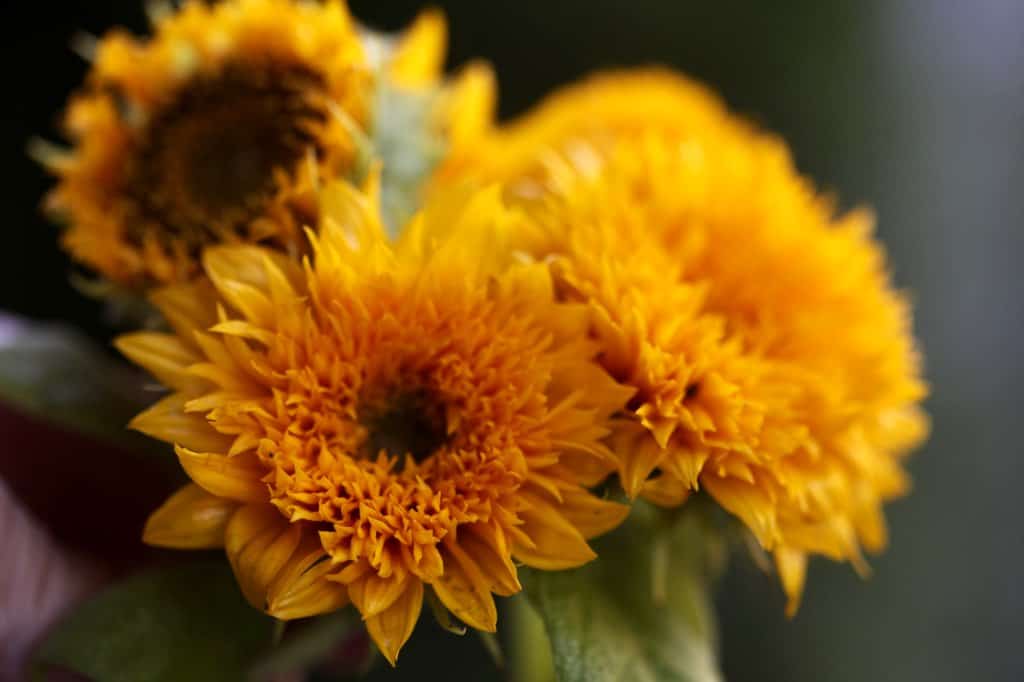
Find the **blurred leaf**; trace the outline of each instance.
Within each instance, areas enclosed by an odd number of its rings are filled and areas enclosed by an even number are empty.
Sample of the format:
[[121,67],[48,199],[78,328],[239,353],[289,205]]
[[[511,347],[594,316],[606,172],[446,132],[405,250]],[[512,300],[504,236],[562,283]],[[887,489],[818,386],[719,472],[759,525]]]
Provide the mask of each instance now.
[[644,504],[637,504],[629,521],[617,531],[594,543],[599,558],[578,570],[555,572],[530,571],[523,578],[527,596],[540,614],[550,639],[556,678],[562,682],[719,682],[721,678],[716,659],[715,627],[709,595],[709,558],[720,541],[716,534],[707,529],[700,514],[686,510],[671,517]]
[[433,90],[418,91],[393,87],[385,83],[378,89],[371,139],[374,157],[382,162],[381,195],[381,208],[385,223],[392,235],[397,235],[420,205],[422,190],[427,179],[444,154],[445,144],[433,120],[437,92]]
[[243,680],[252,661],[270,645],[274,621],[250,607],[241,596],[227,563],[222,559],[202,559],[188,564],[154,570],[131,578],[107,589],[72,612],[50,635],[37,650],[34,662],[36,679],[43,680],[49,667],[71,670],[98,682],[161,682]]
[[291,674],[301,673],[327,665],[331,670],[333,679],[348,679],[367,669],[372,662],[374,653],[358,613],[351,607],[307,621],[289,624],[281,644],[264,655],[250,669],[248,680],[252,682],[263,682]]
[[135,449],[142,443],[152,443],[125,428],[129,420],[156,398],[143,390],[146,380],[144,375],[117,361],[82,334],[64,326],[38,323],[0,313],[0,400],[26,413],[70,429]]

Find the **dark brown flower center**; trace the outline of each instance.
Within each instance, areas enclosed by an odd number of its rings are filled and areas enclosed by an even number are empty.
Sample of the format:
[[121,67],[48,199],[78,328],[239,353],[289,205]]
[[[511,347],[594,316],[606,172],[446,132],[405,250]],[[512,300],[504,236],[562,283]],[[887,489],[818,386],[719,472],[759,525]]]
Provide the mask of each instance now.
[[175,100],[148,123],[129,187],[144,218],[163,227],[169,237],[183,239],[192,247],[222,239],[225,232],[241,232],[249,221],[259,216],[276,191],[282,178],[288,180],[310,152],[321,153],[315,130],[328,116],[322,102],[323,83],[318,75],[295,67],[246,64],[227,67],[218,76],[198,78],[182,88]]
[[443,408],[422,391],[396,395],[380,409],[371,409],[362,422],[368,433],[362,448],[367,457],[376,457],[382,450],[392,457],[399,457],[399,467],[406,454],[411,455],[415,462],[423,462],[444,445],[448,439]]

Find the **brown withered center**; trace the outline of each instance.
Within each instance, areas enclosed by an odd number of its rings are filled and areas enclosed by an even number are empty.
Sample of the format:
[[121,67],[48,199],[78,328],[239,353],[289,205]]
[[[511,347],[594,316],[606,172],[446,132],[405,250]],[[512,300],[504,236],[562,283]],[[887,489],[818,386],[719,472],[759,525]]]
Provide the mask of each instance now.
[[227,67],[215,77],[202,77],[183,87],[175,100],[148,123],[133,169],[129,173],[128,189],[143,222],[159,225],[168,239],[180,239],[193,248],[223,238],[224,232],[242,233],[247,223],[260,215],[277,190],[276,174],[294,175],[299,163],[304,163],[311,149],[318,158],[323,152],[314,133],[328,116],[322,101],[323,81],[317,74],[295,67],[246,64]]

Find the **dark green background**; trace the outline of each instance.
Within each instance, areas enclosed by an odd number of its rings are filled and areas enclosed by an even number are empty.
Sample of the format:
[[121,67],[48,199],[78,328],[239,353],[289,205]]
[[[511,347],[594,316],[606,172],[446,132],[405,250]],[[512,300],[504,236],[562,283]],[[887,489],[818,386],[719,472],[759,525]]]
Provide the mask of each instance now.
[[[889,246],[897,283],[915,292],[918,331],[927,355],[935,427],[931,443],[910,462],[918,490],[891,508],[892,548],[872,562],[876,575],[865,584],[846,567],[819,561],[812,566],[804,607],[793,622],[782,617],[782,597],[773,579],[737,560],[720,589],[724,668],[730,681],[1024,680],[1021,499],[1024,477],[1019,436],[1024,310],[1019,262],[1024,249],[1024,3],[1008,0],[820,3],[816,2],[553,0],[498,3],[465,1],[442,2],[451,23],[452,64],[479,55],[494,62],[501,77],[501,113],[516,114],[549,90],[600,66],[669,63],[715,86],[734,109],[788,138],[801,168],[848,206],[868,202],[880,214],[880,236]],[[3,245],[0,249],[0,307],[40,318],[65,318],[101,335],[98,306],[85,302],[65,284],[69,265],[54,247],[55,233],[35,212],[48,180],[24,156],[24,143],[32,134],[54,135],[55,114],[68,90],[81,78],[85,67],[66,47],[76,29],[99,33],[114,23],[142,27],[141,2],[2,3],[3,50]],[[383,671],[382,680],[490,679],[486,658],[473,641],[455,642],[424,621],[395,673]],[[381,28],[398,28],[413,16],[419,2],[355,2],[356,15]]]

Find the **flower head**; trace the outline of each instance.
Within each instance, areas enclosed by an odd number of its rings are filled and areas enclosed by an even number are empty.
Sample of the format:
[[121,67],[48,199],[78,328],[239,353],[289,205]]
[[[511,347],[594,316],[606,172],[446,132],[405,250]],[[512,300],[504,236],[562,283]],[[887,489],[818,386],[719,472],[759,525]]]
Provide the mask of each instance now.
[[378,199],[339,182],[323,191],[320,234],[312,238],[314,255],[303,267],[270,251],[249,246],[213,247],[202,260],[211,284],[186,284],[158,291],[153,298],[177,333],[136,333],[119,339],[119,348],[175,391],[135,420],[136,429],[175,444],[180,462],[193,481],[151,516],[144,534],[148,543],[173,547],[225,547],[243,592],[254,605],[281,619],[304,617],[353,603],[362,614],[372,636],[392,663],[416,622],[425,589],[432,589],[453,615],[474,628],[495,630],[496,614],[492,594],[509,595],[520,591],[515,561],[545,570],[578,566],[594,557],[585,539],[618,525],[627,508],[594,496],[584,486],[596,484],[615,467],[603,443],[606,417],[622,407],[631,391],[614,384],[593,360],[598,348],[586,335],[586,310],[581,305],[557,302],[548,270],[541,265],[502,266],[501,246],[516,219],[493,190],[433,204],[410,225],[397,246],[388,243],[374,205]]
[[487,119],[489,91],[486,67],[477,66],[456,82],[441,84],[445,23],[437,13],[425,13],[403,37],[370,56],[367,35],[360,32],[341,0],[320,3],[291,0],[225,0],[216,4],[190,0],[177,11],[157,16],[152,37],[143,40],[115,30],[97,42],[86,87],[69,102],[64,124],[75,146],[71,153],[47,152],[41,157],[60,180],[47,199],[48,210],[69,224],[62,241],[73,257],[122,289],[140,289],[187,280],[200,271],[199,256],[204,246],[222,243],[257,243],[297,257],[309,250],[302,226],[315,223],[317,183],[363,174],[378,107],[375,94],[385,82],[397,88],[438,88],[446,103],[436,107],[437,115],[459,140],[475,135]]
[[605,75],[554,96],[533,114],[492,137],[486,155],[454,159],[440,177],[441,184],[466,175],[504,180],[540,225],[524,236],[522,248],[551,264],[564,300],[587,302],[592,308],[592,331],[602,344],[601,362],[614,377],[636,391],[611,440],[626,491],[670,506],[701,488],[740,519],[774,555],[793,610],[799,601],[808,553],[817,553],[862,564],[860,545],[876,551],[886,543],[881,504],[908,489],[899,456],[923,439],[927,423],[917,404],[925,394],[905,299],[891,288],[882,250],[871,238],[871,216],[862,210],[837,218],[834,207],[797,174],[784,144],[736,119],[710,94],[681,78],[662,72]]

